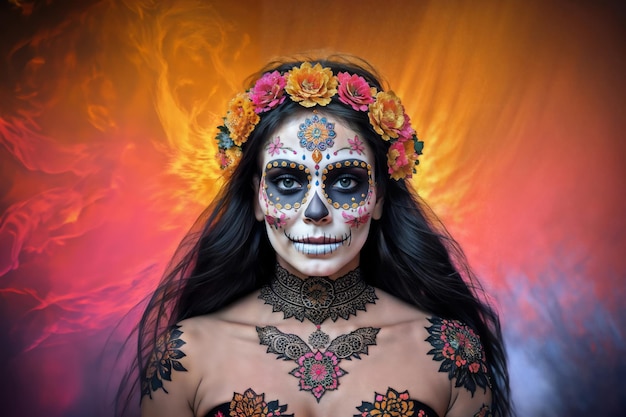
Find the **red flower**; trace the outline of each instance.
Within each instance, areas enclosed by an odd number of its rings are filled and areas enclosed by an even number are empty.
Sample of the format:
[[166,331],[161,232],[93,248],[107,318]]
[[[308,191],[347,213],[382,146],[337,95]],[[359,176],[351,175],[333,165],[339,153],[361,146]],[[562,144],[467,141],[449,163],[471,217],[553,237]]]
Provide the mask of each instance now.
[[368,221],[370,217],[370,213],[363,214],[363,207],[359,207],[357,216],[352,215],[342,211],[342,215],[345,220],[345,223],[350,225],[350,227],[358,228],[359,226],[364,224]]
[[356,111],[367,111],[369,104],[374,102],[373,95],[376,95],[376,89],[369,86],[365,79],[355,74],[351,75],[345,72],[341,72],[336,75],[339,82],[338,92],[339,100],[343,103],[349,105]]
[[354,139],[352,139],[348,138],[348,142],[350,146],[350,154],[353,151],[360,155],[364,152],[365,148],[364,143],[359,139],[357,135],[355,135]]
[[481,367],[480,368],[480,364],[476,362],[472,363],[471,363],[468,368],[469,368],[470,372],[475,373],[479,372]]
[[276,217],[268,215],[265,216],[265,217],[267,224],[277,229],[278,229],[286,225],[286,220],[288,219],[284,213],[281,213],[280,217]]

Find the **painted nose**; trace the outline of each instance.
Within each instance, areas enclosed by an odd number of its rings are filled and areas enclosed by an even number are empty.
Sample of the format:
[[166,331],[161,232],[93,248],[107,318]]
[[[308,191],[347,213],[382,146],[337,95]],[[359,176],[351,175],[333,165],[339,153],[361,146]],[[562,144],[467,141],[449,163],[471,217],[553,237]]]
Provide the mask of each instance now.
[[325,219],[329,216],[329,212],[326,206],[320,198],[317,192],[316,192],[313,197],[306,209],[304,213],[306,219],[309,219],[315,222],[319,222]]

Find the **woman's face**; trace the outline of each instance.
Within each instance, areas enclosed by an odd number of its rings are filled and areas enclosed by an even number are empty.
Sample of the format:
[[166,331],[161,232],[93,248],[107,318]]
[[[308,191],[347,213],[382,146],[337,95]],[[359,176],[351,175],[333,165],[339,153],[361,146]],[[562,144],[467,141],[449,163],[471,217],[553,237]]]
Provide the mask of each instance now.
[[377,199],[374,181],[374,155],[362,136],[341,121],[323,113],[310,111],[300,113],[289,118],[272,134],[262,152],[262,176],[259,182],[256,216],[259,221],[264,221],[269,239],[276,253],[279,264],[291,272],[302,277],[311,276],[323,276],[338,277],[357,267],[359,263],[359,254],[367,238],[372,218],[379,219],[382,213],[382,199]]

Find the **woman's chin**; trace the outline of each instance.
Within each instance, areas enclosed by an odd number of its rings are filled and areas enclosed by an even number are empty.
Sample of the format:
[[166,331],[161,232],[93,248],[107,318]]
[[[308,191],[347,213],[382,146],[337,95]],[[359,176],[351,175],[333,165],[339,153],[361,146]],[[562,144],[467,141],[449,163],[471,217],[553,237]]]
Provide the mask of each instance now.
[[333,279],[344,275],[358,267],[359,261],[358,257],[349,260],[343,259],[339,259],[330,255],[300,255],[297,260],[291,257],[289,262],[277,255],[278,263],[284,268],[291,273],[302,278],[306,278],[312,276],[320,276],[329,277]]

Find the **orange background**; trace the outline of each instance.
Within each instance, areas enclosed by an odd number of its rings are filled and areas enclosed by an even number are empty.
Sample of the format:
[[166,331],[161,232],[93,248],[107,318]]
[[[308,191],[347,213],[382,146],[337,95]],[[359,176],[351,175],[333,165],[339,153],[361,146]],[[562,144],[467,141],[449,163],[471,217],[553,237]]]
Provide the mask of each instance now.
[[314,50],[360,55],[377,67],[402,100],[425,147],[415,185],[459,240],[502,315],[510,357],[513,389],[520,415],[617,415],[626,409],[626,400],[618,395],[626,370],[625,248],[626,116],[626,12],[619,1],[370,1],[150,1],[146,0],[32,1],[3,1],[0,23],[0,319],[1,346],[0,407],[2,415],[61,416],[107,415],[114,386],[127,357],[115,357],[137,313],[125,314],[154,287],[176,245],[219,186],[212,139],[231,95],[242,89],[243,79],[276,56]]

